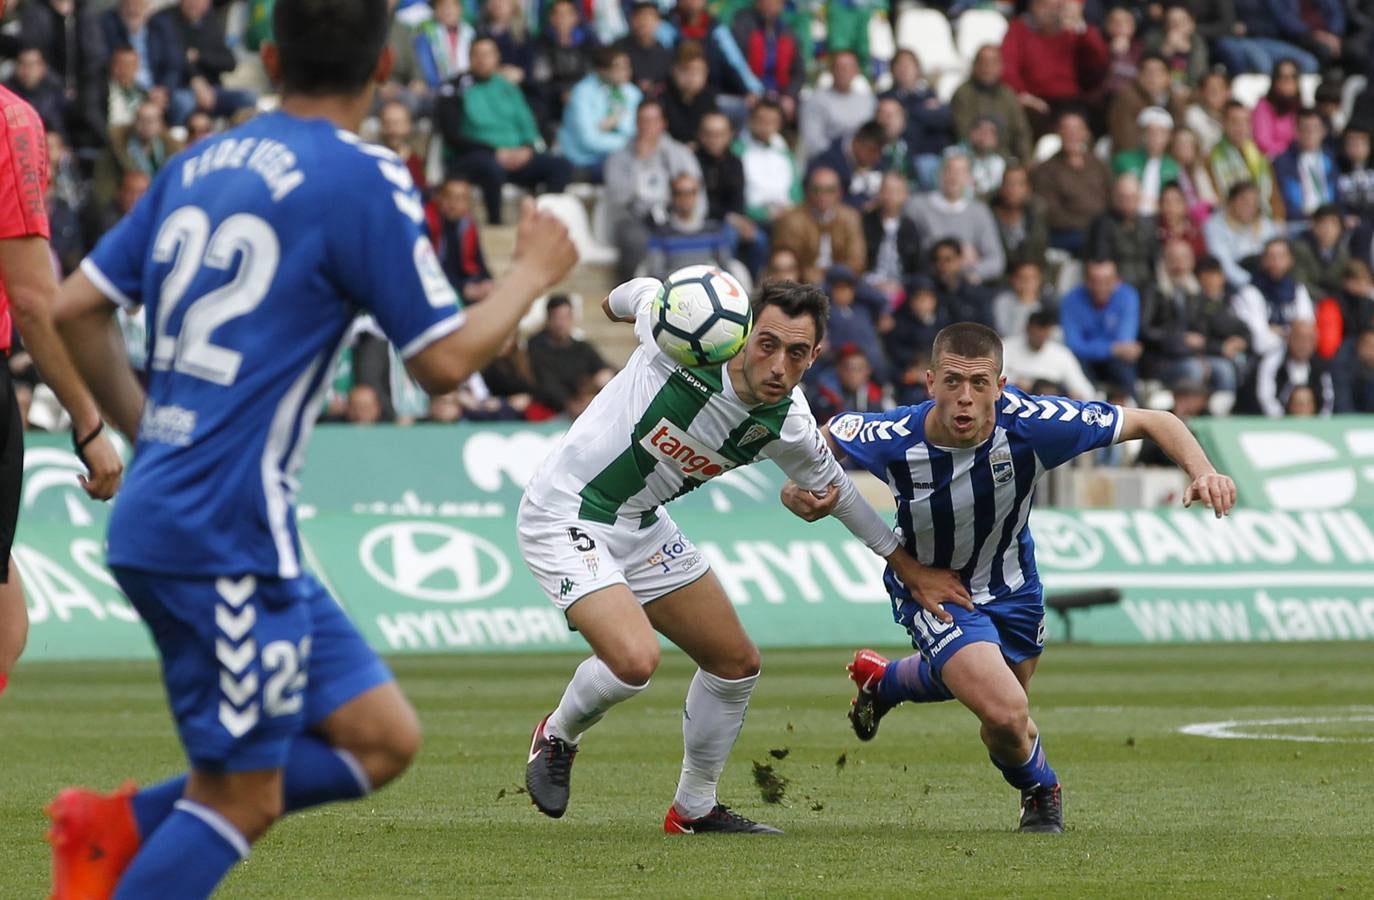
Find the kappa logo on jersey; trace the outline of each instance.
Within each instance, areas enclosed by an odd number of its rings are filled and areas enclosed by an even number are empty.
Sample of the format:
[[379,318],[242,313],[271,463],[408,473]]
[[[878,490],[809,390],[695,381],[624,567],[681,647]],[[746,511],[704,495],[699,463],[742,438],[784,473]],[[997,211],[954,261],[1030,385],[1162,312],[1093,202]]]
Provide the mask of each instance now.
[[1010,452],[1005,450],[999,450],[991,453],[988,457],[995,484],[1002,485],[1012,481],[1015,475],[1013,460]]
[[864,425],[859,434],[859,441],[865,443],[877,440],[887,441],[892,439],[894,435],[898,437],[905,437],[911,434],[910,429],[906,427],[910,420],[909,414],[896,421],[873,421]]
[[846,414],[837,418],[830,423],[829,430],[837,439],[848,442],[853,441],[863,425],[863,416],[854,414]]
[[712,478],[733,468],[734,464],[712,450],[700,446],[697,440],[663,418],[638,443],[657,459],[670,465],[685,475],[702,480]]

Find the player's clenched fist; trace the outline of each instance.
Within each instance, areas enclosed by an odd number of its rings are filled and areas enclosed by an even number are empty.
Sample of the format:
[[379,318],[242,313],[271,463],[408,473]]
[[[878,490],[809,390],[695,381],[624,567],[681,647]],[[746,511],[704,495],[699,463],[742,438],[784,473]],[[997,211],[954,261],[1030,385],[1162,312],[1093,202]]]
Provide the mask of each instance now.
[[95,435],[81,450],[81,461],[86,464],[88,470],[87,474],[79,476],[81,486],[92,499],[103,501],[110,500],[118,490],[121,482],[124,466],[117,450],[104,433]]
[[1187,508],[1195,501],[1213,510],[1217,518],[1227,515],[1235,505],[1237,495],[1235,483],[1230,477],[1219,473],[1212,472],[1201,475],[1194,480],[1186,490],[1183,499],[1183,505]]
[[840,493],[837,485],[830,486],[822,493],[804,490],[790,479],[785,482],[780,498],[784,506],[795,515],[807,522],[815,522],[831,514],[839,498]]
[[523,203],[517,230],[513,267],[538,279],[545,290],[559,283],[578,261],[578,252],[564,224],[553,213],[538,209],[533,201],[527,198]]

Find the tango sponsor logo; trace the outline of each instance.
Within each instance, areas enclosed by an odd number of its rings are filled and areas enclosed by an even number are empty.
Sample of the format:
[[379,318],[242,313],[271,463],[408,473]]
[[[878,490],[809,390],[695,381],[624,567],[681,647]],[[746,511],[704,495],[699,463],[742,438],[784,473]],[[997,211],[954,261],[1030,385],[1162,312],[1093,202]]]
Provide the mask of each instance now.
[[700,446],[697,440],[667,420],[663,418],[639,441],[640,445],[658,460],[668,464],[684,475],[700,480],[713,478],[733,468],[734,464],[714,451]]

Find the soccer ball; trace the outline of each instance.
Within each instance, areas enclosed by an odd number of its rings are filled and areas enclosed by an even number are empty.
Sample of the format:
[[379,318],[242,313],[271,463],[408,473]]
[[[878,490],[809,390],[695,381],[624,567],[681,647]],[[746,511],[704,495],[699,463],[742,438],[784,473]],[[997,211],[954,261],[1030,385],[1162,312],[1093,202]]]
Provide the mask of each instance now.
[[752,307],[746,291],[734,277],[719,268],[708,265],[696,265],[681,269],[669,276],[654,302],[652,310],[652,332],[659,347],[675,362],[688,367],[720,365],[734,356],[743,348],[752,327]]

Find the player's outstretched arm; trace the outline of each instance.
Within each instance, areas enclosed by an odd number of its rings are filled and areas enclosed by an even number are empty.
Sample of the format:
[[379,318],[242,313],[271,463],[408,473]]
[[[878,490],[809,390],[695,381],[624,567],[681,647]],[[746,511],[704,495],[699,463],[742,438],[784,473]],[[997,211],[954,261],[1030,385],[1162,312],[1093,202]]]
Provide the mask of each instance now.
[[1130,408],[1124,410],[1124,418],[1118,441],[1127,441],[1148,437],[1157,443],[1167,456],[1187,474],[1191,482],[1183,497],[1183,505],[1188,508],[1195,500],[1212,509],[1218,518],[1228,514],[1236,502],[1236,486],[1231,478],[1217,472],[1201,446],[1183,422],[1171,412]]
[[523,204],[517,232],[515,252],[508,271],[498,280],[485,300],[469,309],[463,326],[433,343],[410,358],[406,367],[422,388],[432,395],[449,393],[486,366],[497,356],[534,301],[564,278],[576,263],[579,255],[563,223],[550,213],[538,210],[528,198]]
[[55,309],[58,290],[53,273],[47,239],[37,236],[0,240],[0,268],[13,310],[15,322],[26,347],[40,372],[72,419],[73,432],[80,456],[88,469],[88,475],[81,478],[82,487],[95,499],[109,500],[118,489],[122,477],[123,463],[111,442],[101,433],[102,425],[99,409],[74,365],[55,324]]
[[[972,610],[972,599],[957,572],[947,569],[939,569],[922,565],[899,545],[884,557],[898,577],[921,605],[941,621],[950,622],[953,617],[942,607],[944,603],[951,602]],[[824,493],[804,490],[789,478],[781,492],[781,500],[789,511],[806,521],[813,522],[831,514],[835,509],[842,494],[843,484],[833,484]]]
[[145,394],[128,361],[127,348],[115,317],[116,307],[87,276],[84,271],[78,270],[63,283],[57,302],[55,317],[63,339],[83,379],[90,387],[100,407],[122,433],[131,441],[136,440],[144,405]]

